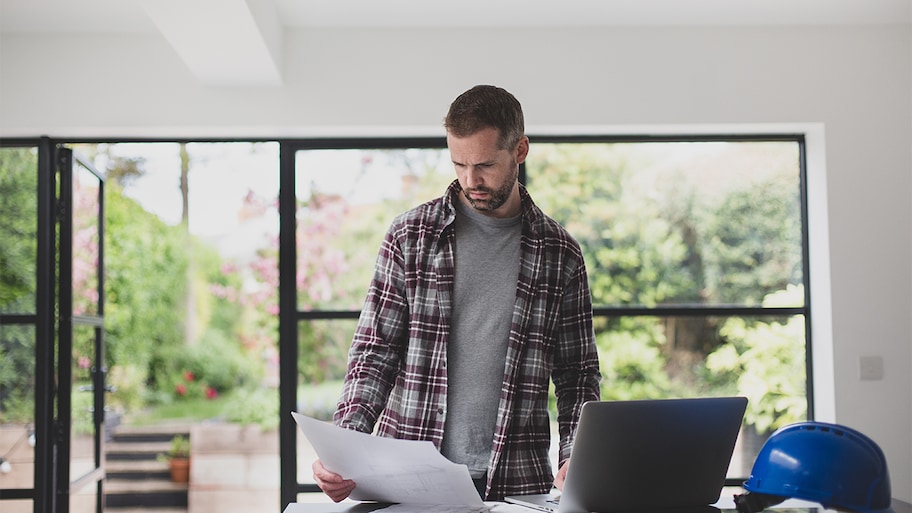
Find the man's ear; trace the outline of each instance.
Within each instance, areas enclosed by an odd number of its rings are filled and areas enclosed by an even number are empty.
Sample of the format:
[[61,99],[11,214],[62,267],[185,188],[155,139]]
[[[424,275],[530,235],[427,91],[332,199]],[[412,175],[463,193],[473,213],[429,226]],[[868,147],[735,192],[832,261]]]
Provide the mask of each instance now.
[[523,136],[518,143],[515,151],[515,155],[516,163],[520,164],[524,162],[528,154],[529,150],[529,140],[527,136]]

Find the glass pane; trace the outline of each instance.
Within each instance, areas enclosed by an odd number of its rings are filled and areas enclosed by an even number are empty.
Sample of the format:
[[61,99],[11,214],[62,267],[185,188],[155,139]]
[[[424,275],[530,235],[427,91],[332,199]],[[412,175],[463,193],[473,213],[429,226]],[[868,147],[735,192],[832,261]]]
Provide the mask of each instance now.
[[442,195],[454,176],[446,149],[365,149],[361,150],[305,150],[296,152],[297,241],[298,263],[298,304],[300,310],[335,309],[360,309],[369,283],[380,242],[394,216],[423,202]]
[[4,509],[4,513],[34,513],[34,506],[33,502],[30,498],[29,500],[5,500],[2,502]]
[[[274,142],[190,143],[129,143],[82,145],[74,148],[105,175],[105,335],[108,382],[117,389],[106,395],[107,451],[118,455],[150,440],[147,457],[156,465],[142,486],[176,490],[169,506],[186,508],[189,485],[171,482],[167,461],[158,462],[156,456],[170,451],[172,437],[189,435],[193,463],[190,468],[194,503],[211,510],[237,505],[237,497],[244,496],[244,504],[277,504],[279,481],[277,361],[277,289],[279,144]],[[134,487],[135,476],[148,462],[117,461],[117,471],[107,474],[108,490]],[[78,345],[74,347],[74,380],[80,375]],[[74,391],[74,402],[82,400]]]
[[357,319],[343,319],[331,320],[319,320],[303,321],[299,323],[299,355],[298,368],[299,378],[298,401],[299,412],[305,415],[327,420],[331,419],[340,393],[347,366],[347,355],[357,323]]
[[75,325],[73,329],[72,380],[71,404],[72,411],[71,448],[70,472],[71,480],[75,480],[95,469],[94,451],[95,445],[94,435],[95,431],[94,420],[94,392],[92,372],[96,365],[95,356],[96,331],[93,326]]
[[97,493],[96,483],[89,483],[77,490],[70,490],[69,499],[69,513],[93,513],[96,511]]
[[0,325],[0,455],[5,461],[0,463],[0,488],[22,488],[29,489],[34,487],[35,440],[34,434],[35,344],[35,331],[33,326]]
[[[533,143],[527,163],[527,183],[534,198],[544,211],[566,226],[583,246],[595,305],[639,306],[712,304],[758,306],[766,296],[802,284],[802,251],[799,146],[797,142],[657,142],[653,143]],[[803,306],[803,296],[792,296],[796,302],[784,306]]]
[[101,199],[100,194],[100,181],[97,176],[81,164],[77,164],[74,169],[73,186],[73,314],[88,316],[98,315],[99,292],[100,220]]
[[595,324],[602,376],[602,400],[611,400],[738,395],[746,396],[749,400],[739,447],[744,447],[743,453],[734,459],[729,471],[730,477],[746,477],[763,440],[777,427],[807,419],[804,316],[782,317],[651,317],[595,318]]
[[0,313],[9,314],[34,313],[36,309],[35,297],[36,289],[37,199],[37,154],[35,148],[0,148],[0,232],[0,285]]
[[278,143],[128,143],[81,145],[75,148],[105,175],[105,316],[108,380],[117,390],[109,395],[109,417],[116,415],[129,423],[148,414],[155,420],[217,417],[221,407],[235,401],[232,391],[263,386],[276,387],[278,210]]
[[[355,319],[347,320],[326,320],[302,321],[299,325],[299,383],[297,393],[297,411],[305,415],[330,422],[341,392],[347,362],[347,354],[357,323]],[[302,483],[313,484],[311,465],[317,457],[305,436],[299,434],[297,438],[298,452],[298,480]],[[319,494],[321,498],[326,498],[324,494]]]

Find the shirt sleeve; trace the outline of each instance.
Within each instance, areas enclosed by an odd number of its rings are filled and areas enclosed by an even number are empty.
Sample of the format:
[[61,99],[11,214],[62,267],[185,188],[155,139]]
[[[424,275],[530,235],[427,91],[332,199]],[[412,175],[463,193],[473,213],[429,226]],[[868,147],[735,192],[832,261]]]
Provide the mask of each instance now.
[[600,380],[599,363],[592,321],[592,304],[585,265],[581,260],[565,289],[561,304],[561,314],[555,363],[552,375],[557,402],[560,445],[559,466],[564,464],[569,457],[582,406],[586,402],[600,399]]
[[395,230],[392,226],[385,236],[379,251],[373,275],[353,339],[348,359],[348,365],[342,392],[333,420],[336,425],[364,432],[372,432],[378,418],[384,409],[399,372],[403,353],[408,340],[408,307],[405,295],[404,270],[402,252],[395,235]]

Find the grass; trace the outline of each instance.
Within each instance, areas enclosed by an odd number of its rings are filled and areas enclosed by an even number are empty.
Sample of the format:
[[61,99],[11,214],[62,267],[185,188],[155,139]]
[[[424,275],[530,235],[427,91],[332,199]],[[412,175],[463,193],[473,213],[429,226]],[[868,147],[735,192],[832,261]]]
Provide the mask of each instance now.
[[178,402],[153,406],[131,416],[131,423],[138,425],[148,425],[177,420],[194,422],[198,422],[215,418],[221,416],[227,404],[228,398],[220,397],[212,400],[203,398],[183,400]]
[[[248,391],[238,390],[220,395],[214,399],[199,398],[183,399],[169,403],[152,406],[142,411],[130,415],[130,423],[137,425],[149,425],[175,421],[190,422],[198,422],[230,416],[237,416],[239,408],[238,401],[258,404],[246,404],[255,409],[262,409],[263,401],[258,399]],[[298,390],[298,410],[302,413],[320,418],[331,416],[342,387],[341,381],[331,381],[322,383],[301,385]],[[262,421],[251,416],[250,421]],[[274,391],[277,397],[278,391]]]

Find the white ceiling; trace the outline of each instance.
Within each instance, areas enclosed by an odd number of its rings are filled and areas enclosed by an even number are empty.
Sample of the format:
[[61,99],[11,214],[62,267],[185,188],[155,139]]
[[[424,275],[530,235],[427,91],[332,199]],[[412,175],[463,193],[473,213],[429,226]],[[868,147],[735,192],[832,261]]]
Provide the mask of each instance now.
[[284,30],[327,28],[459,28],[661,26],[715,26],[912,24],[912,0],[456,0],[0,0],[0,34],[159,34],[166,39],[199,80],[208,85],[246,85],[273,86],[281,84],[281,50]]

